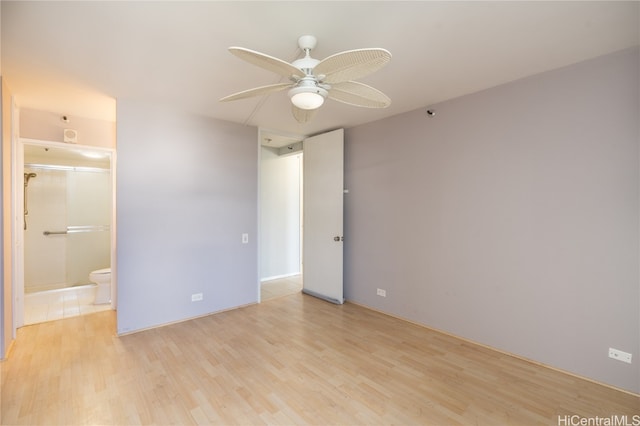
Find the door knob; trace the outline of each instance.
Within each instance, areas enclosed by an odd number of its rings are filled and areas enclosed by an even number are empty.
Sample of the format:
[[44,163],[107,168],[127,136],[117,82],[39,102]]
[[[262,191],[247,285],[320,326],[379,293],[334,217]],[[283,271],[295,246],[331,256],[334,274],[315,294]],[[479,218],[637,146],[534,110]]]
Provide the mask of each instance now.
[[341,241],[344,241],[344,237],[338,236],[336,236],[332,239],[335,239],[333,240],[337,242]]

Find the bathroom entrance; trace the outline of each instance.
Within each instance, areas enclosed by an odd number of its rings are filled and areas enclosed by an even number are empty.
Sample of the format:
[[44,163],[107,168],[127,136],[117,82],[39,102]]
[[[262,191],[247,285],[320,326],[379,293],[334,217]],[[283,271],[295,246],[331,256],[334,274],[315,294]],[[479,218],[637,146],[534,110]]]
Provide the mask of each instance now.
[[113,251],[113,150],[41,141],[22,140],[20,144],[21,151],[18,178],[23,178],[21,195],[22,200],[15,206],[22,206],[22,212],[18,215],[19,227],[20,249],[17,271],[17,292],[23,296],[16,305],[16,326],[26,325],[96,312],[114,308],[111,285],[97,284],[96,272],[110,268]]

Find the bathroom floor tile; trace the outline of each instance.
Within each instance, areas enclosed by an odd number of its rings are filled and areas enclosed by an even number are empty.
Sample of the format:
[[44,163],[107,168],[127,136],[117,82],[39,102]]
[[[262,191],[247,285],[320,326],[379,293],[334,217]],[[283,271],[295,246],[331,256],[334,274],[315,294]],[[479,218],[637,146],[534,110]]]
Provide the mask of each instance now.
[[102,304],[96,305],[92,303],[91,304],[85,305],[80,305],[80,310],[81,314],[85,314],[99,312],[107,310],[111,309],[110,308],[110,304]]
[[47,316],[47,321],[50,321],[64,318],[64,309],[59,307],[56,307],[52,305],[49,310]]
[[28,318],[33,322],[30,323],[42,322],[46,321],[49,309],[49,305],[40,303],[38,304],[33,304],[29,306],[25,306],[25,319]]
[[79,306],[75,306],[65,307],[63,313],[64,318],[66,318],[80,315],[80,311]]
[[111,309],[110,304],[94,305],[96,286],[91,285],[24,294],[24,324],[28,325],[98,312]]

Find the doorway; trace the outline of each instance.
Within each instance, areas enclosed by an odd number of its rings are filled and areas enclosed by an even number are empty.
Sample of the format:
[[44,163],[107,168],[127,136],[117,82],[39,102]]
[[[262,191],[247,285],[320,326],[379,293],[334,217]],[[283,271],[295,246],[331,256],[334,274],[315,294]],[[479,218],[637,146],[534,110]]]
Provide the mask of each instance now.
[[[302,139],[297,142],[275,148],[264,146],[266,138],[262,133],[260,171],[260,283],[273,279],[285,278],[296,274],[286,267],[278,270],[269,269],[278,263],[271,258],[282,259],[282,254],[295,255],[294,259],[299,269],[303,293],[337,304],[344,303],[343,272],[343,197],[348,191],[344,189],[344,129],[335,130]],[[297,161],[295,172],[274,184],[270,183],[270,173],[279,174],[286,170],[280,158],[296,155]],[[291,197],[283,197],[288,191],[298,196],[294,203]],[[277,220],[281,224],[280,228],[271,224],[268,219]],[[274,246],[273,241],[284,242],[280,247]],[[293,242],[286,238],[295,235]],[[294,213],[287,214],[287,207]],[[296,251],[290,250],[295,243]]]
[[15,320],[17,327],[115,308],[115,286],[113,282],[107,291],[111,296],[97,298],[98,291],[105,292],[89,278],[92,272],[111,267],[114,256],[114,198],[114,152],[110,149],[22,139],[18,144],[16,164],[16,201],[16,232],[17,248],[16,265]]
[[263,132],[260,149],[260,297],[262,301],[302,291],[302,236],[303,168],[301,138],[289,137]]

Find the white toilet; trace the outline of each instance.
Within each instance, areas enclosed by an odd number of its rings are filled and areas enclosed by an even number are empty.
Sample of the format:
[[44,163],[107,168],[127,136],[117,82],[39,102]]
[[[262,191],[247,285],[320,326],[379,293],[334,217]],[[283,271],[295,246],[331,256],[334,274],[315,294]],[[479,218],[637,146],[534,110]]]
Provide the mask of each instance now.
[[89,278],[90,281],[97,284],[96,296],[95,299],[94,304],[106,304],[111,302],[111,268],[103,268],[105,269],[96,270],[90,273]]

